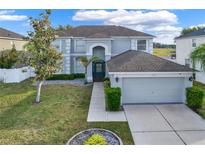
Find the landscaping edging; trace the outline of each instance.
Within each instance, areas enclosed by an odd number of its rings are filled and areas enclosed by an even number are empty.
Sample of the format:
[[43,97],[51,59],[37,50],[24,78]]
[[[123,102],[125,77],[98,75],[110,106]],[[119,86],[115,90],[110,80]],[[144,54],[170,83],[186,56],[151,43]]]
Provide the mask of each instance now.
[[93,129],[88,129],[80,132],[75,135],[69,139],[69,141],[65,144],[70,145],[83,145],[83,141],[84,141],[88,138],[95,133],[97,133],[103,135],[106,139],[109,144],[107,145],[123,145],[123,144],[122,140],[117,136],[119,135],[117,135],[111,131],[105,129],[97,128],[91,128]]

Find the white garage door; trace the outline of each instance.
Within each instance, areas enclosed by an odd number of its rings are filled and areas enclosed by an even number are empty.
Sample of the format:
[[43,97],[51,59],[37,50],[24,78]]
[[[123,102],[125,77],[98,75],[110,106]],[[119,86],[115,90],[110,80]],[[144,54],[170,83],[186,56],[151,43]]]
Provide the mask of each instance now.
[[184,92],[185,92],[184,85],[184,78],[125,78],[123,79],[122,96],[122,102],[123,104],[142,103],[181,103],[183,102]]

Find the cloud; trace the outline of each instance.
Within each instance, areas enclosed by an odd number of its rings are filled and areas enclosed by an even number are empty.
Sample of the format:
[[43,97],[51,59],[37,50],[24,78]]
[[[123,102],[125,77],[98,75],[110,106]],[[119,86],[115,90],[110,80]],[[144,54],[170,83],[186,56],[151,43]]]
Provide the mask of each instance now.
[[28,17],[24,15],[18,15],[14,14],[15,12],[15,10],[1,10],[0,13],[0,21],[22,21],[27,19]]
[[156,41],[160,41],[162,43],[173,43],[174,41],[174,37],[178,36],[179,35],[182,28],[175,25],[179,22],[177,16],[173,13],[169,11],[165,10],[151,11],[137,11],[129,10],[131,11],[123,10],[116,10],[112,11],[104,10],[81,10],[76,12],[72,19],[76,21],[97,21],[95,20],[101,21],[105,24],[112,25],[119,25],[127,27],[133,29],[150,33],[158,37],[154,40]]

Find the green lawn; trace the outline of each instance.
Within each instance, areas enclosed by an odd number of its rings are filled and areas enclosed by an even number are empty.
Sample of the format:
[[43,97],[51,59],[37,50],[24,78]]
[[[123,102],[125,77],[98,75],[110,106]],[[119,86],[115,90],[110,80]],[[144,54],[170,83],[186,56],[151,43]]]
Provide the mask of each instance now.
[[163,57],[167,57],[171,56],[170,53],[172,51],[176,51],[174,49],[166,48],[154,48],[153,50],[153,54],[157,56]]
[[43,86],[42,93],[42,102],[38,105],[33,104],[35,97],[36,92],[35,87],[31,86],[31,81],[26,81],[19,84],[4,84],[0,83],[0,144],[65,144],[71,136],[72,136],[76,133],[85,129],[95,127],[108,129],[114,132],[120,136],[125,144],[133,144],[133,142],[129,128],[127,122],[91,123],[87,123],[86,121],[92,87],[83,87],[64,85],[55,85]]
[[194,81],[196,82],[194,82],[194,87],[196,87],[202,90],[204,94],[203,103],[202,108],[198,110],[198,112],[205,120],[205,85],[199,82]]

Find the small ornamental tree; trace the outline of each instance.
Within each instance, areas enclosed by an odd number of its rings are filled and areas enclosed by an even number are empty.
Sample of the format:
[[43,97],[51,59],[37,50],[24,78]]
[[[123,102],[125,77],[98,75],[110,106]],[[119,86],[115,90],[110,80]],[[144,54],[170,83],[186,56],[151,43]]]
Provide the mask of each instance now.
[[194,70],[195,68],[196,62],[199,62],[201,64],[201,68],[205,71],[205,44],[200,45],[199,47],[195,48],[193,52],[192,52],[190,57],[191,57],[193,65]]
[[26,55],[24,59],[25,63],[32,67],[34,69],[35,73],[36,74],[35,79],[37,82],[37,88],[36,103],[40,103],[40,99],[41,87],[44,80],[49,77],[60,69],[62,65],[62,54],[58,52],[57,51],[56,49],[52,47],[51,43],[55,40],[55,32],[53,28],[51,26],[49,19],[51,12],[50,10],[46,10],[43,14],[42,12],[37,19],[30,18],[30,23],[33,28],[33,31],[29,32],[28,31],[29,41],[25,46],[26,50]]
[[81,55],[80,60],[82,64],[85,68],[85,83],[87,83],[87,69],[89,64],[94,61],[98,60],[100,59],[96,56],[92,56],[91,58],[84,57],[86,56],[82,56]]

